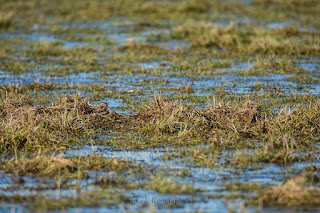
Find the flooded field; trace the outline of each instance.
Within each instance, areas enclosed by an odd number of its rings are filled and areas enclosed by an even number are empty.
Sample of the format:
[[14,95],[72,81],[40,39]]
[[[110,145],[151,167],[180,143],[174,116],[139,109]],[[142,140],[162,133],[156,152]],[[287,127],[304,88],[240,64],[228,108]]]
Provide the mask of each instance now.
[[0,0],[0,212],[184,212],[320,212],[320,206],[320,21],[320,0],[156,0],[152,1],[140,0],[107,1],[53,0],[8,1]]

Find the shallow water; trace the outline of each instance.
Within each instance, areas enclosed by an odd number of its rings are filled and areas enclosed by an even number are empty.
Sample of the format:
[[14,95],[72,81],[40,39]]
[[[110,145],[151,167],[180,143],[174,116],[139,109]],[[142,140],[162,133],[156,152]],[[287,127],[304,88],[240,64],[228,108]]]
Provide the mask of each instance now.
[[[40,96],[44,94],[49,95],[74,94],[80,91],[72,86],[100,85],[112,93],[126,94],[110,97],[106,96],[96,100],[91,100],[93,104],[107,103],[111,110],[118,113],[133,114],[128,101],[137,102],[151,100],[154,94],[160,93],[164,96],[187,95],[209,99],[218,96],[221,89],[235,96],[249,96],[255,94],[263,94],[267,91],[281,92],[283,96],[297,94],[320,95],[320,83],[301,83],[289,80],[295,74],[272,74],[258,75],[242,75],[241,71],[249,69],[254,66],[254,62],[240,61],[235,61],[225,68],[213,68],[207,75],[199,75],[195,72],[171,69],[173,62],[169,56],[165,59],[128,62],[119,61],[118,63],[134,64],[142,68],[145,73],[132,69],[130,74],[124,70],[103,70],[91,72],[90,71],[74,73],[71,70],[64,75],[43,72],[46,68],[51,67],[51,63],[46,63],[35,70],[18,74],[5,70],[0,70],[0,85],[17,84],[48,83],[56,85],[68,85],[72,89],[61,89],[46,91],[36,91],[32,93]],[[232,153],[235,151],[224,151],[218,156],[219,160],[216,167],[212,168],[200,167],[190,162],[177,159],[164,161],[160,158],[172,150],[176,151],[179,149],[170,147],[141,150],[115,150],[114,147],[98,145],[85,145],[64,152],[65,157],[93,155],[98,153],[105,157],[130,160],[134,163],[159,169],[170,169],[171,174],[176,174],[182,169],[187,168],[192,173],[191,177],[173,177],[177,182],[190,183],[195,187],[206,190],[195,195],[180,195],[160,194],[151,190],[140,189],[130,190],[126,192],[132,199],[140,201],[129,205],[123,204],[117,207],[76,208],[67,210],[67,212],[122,212],[126,210],[141,210],[148,211],[161,200],[196,199],[196,204],[188,204],[175,208],[169,208],[162,205],[156,207],[160,211],[174,210],[176,212],[182,212],[199,210],[206,212],[226,212],[230,207],[238,210],[245,200],[241,199],[227,200],[223,198],[210,198],[210,196],[232,193],[223,191],[226,183],[248,183],[252,182],[264,185],[281,185],[285,179],[302,172],[304,168],[312,165],[320,167],[319,158],[310,163],[299,162],[283,166],[275,164],[265,163],[244,167],[233,166],[225,167],[220,165],[230,157],[238,153]],[[117,49],[132,40],[143,43],[157,44],[168,49],[178,49],[189,50],[190,42],[182,40],[156,41],[148,42],[148,36],[161,33],[170,35],[170,29],[164,26],[156,27],[148,26],[142,27],[132,21],[125,18],[116,17],[107,21],[83,23],[64,23],[57,25],[64,29],[81,28],[97,28],[103,31],[105,36],[114,43],[110,45],[102,45],[97,42],[89,42],[67,41],[60,38],[61,34],[51,34],[47,32],[50,26],[42,25],[34,26],[31,32],[0,32],[0,40],[23,38],[27,42],[47,41],[52,42],[61,42],[64,48],[73,49],[79,47],[91,47],[101,50],[105,54],[113,55],[118,54]],[[8,196],[13,194],[22,195],[31,195],[37,192],[55,197],[62,195],[76,195],[75,190],[68,189],[64,190],[51,189],[35,190],[36,187],[50,187],[54,182],[50,179],[25,176],[18,179],[13,175],[0,173],[0,196]],[[320,58],[302,58],[296,61],[300,67],[309,71],[311,78],[319,80]],[[27,211],[22,205],[14,204],[0,203],[0,212],[23,212]],[[80,184],[84,189],[88,189],[87,185],[91,184],[94,176],[100,177],[111,174],[104,172],[99,172],[95,174],[90,174],[91,179],[83,180]],[[264,25],[269,28],[280,28],[288,24],[293,24],[291,20],[279,22],[272,22]],[[256,19],[234,16],[236,23],[256,23]],[[274,209],[264,208],[262,212],[292,212],[294,209]],[[90,99],[92,94],[102,92],[84,89],[80,93]],[[226,19],[210,23],[214,25],[225,26],[229,25],[230,20]],[[244,210],[254,213],[258,207],[249,207]],[[191,85],[192,91],[186,92],[179,90]],[[209,103],[190,103],[202,108]],[[264,89],[254,90],[253,88],[260,85],[265,85]],[[69,180],[72,186],[77,184],[76,180]],[[139,205],[145,200],[147,207]],[[221,59],[215,58],[211,61],[224,61]],[[64,63],[58,63],[54,66],[64,66]],[[104,62],[105,58],[99,58],[100,62]],[[176,23],[165,23],[170,26]],[[109,139],[107,135],[102,139]],[[13,190],[6,189],[13,186]],[[251,3],[245,0],[246,5]],[[50,81],[46,81],[50,75]]]

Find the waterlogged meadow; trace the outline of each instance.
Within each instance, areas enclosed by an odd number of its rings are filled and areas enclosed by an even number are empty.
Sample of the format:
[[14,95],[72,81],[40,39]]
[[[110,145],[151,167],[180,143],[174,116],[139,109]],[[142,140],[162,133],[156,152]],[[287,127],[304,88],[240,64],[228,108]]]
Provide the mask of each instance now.
[[67,212],[313,212],[320,211],[320,30],[320,1],[316,0],[125,0],[91,1],[0,0],[0,212],[62,211]]

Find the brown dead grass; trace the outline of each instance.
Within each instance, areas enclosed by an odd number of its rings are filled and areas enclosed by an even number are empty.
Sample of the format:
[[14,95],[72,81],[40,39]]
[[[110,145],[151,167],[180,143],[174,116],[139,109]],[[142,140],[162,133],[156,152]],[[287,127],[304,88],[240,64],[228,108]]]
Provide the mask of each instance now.
[[154,99],[154,103],[142,109],[132,118],[134,123],[145,133],[150,132],[161,134],[169,133],[171,134],[183,131],[200,132],[219,130],[231,130],[236,133],[253,136],[264,135],[263,137],[275,143],[276,138],[272,138],[272,135],[284,135],[289,133],[294,137],[315,137],[320,131],[320,101],[311,104],[307,106],[298,107],[292,110],[284,109],[276,114],[264,112],[260,105],[249,100],[242,105],[236,104],[227,104],[223,102],[215,103],[210,108],[200,109],[180,104],[177,101],[169,102],[160,97]]
[[68,145],[77,141],[81,138],[87,138],[93,135],[99,129],[115,128],[115,125],[121,123],[118,114],[109,111],[107,104],[103,103],[98,106],[93,106],[89,101],[78,96],[72,97],[64,96],[57,103],[46,106],[33,106],[30,96],[25,96],[15,97],[15,94],[9,94],[0,104],[0,133],[1,137],[0,142],[0,146],[1,150],[7,150],[45,146],[57,147],[61,145]]
[[3,166],[3,168],[2,168],[5,172],[14,173],[17,175],[34,174],[36,174],[40,176],[53,176],[59,172],[60,171],[65,170],[72,171],[76,171],[75,163],[72,161],[63,157],[62,155],[52,156],[37,155],[33,158],[27,158],[23,157],[20,159],[14,159],[14,158],[6,162],[2,162]]
[[106,158],[100,155],[90,155],[82,157],[78,156],[74,157],[65,157],[61,154],[57,155],[56,154],[48,155],[48,154],[39,152],[39,153],[28,155],[22,155],[22,156],[9,159],[2,159],[0,162],[0,169],[7,173],[14,174],[20,176],[25,175],[47,177],[56,177],[60,176],[66,178],[86,178],[90,172],[105,170],[103,171],[117,172],[121,173],[127,171],[131,169],[136,169],[136,171],[142,171],[142,168],[139,166],[131,163],[130,161],[113,158]]
[[209,141],[215,141],[219,144],[228,142],[232,144],[250,139],[259,142],[265,141],[271,149],[281,149],[289,144],[286,140],[278,140],[286,135],[290,135],[290,140],[296,142],[290,144],[290,152],[302,146],[307,147],[316,140],[320,133],[320,102],[297,108],[290,111],[285,109],[276,114],[264,112],[260,105],[249,100],[242,104],[227,104],[223,102],[212,104],[210,108],[201,109],[181,104],[177,101],[167,101],[160,97],[155,98],[153,103],[137,111],[135,115],[130,116],[111,112],[106,102],[94,107],[89,101],[78,96],[71,97],[65,96],[55,103],[47,106],[34,106],[29,95],[20,95],[16,97],[9,94],[0,102],[0,133],[1,137],[0,144],[2,150],[8,150],[26,148],[34,148],[40,146],[60,147],[77,142],[81,139],[86,139],[103,130],[118,130],[124,132],[135,132],[144,137],[170,137],[182,139]]
[[5,13],[1,13],[0,11],[0,30],[3,29],[5,30],[12,26],[14,23],[14,12],[12,11]]
[[319,206],[320,202],[320,196],[319,189],[312,187],[306,187],[306,179],[303,177],[299,177],[288,180],[284,185],[278,187],[274,187],[266,190],[262,192],[258,199],[259,203],[265,206],[272,206],[293,207],[310,207]]
[[230,106],[224,103],[217,103],[206,109],[200,110],[194,107],[183,106],[176,101],[172,102],[168,102],[159,97],[160,98],[155,98],[154,103],[138,112],[136,116],[134,116],[134,121],[138,126],[139,130],[146,134],[151,133],[156,133],[160,135],[165,134],[173,134],[177,133],[183,135],[195,136],[208,131],[212,131],[218,129],[243,129],[249,126],[256,126],[261,118],[261,108],[259,105],[249,101],[240,106]]

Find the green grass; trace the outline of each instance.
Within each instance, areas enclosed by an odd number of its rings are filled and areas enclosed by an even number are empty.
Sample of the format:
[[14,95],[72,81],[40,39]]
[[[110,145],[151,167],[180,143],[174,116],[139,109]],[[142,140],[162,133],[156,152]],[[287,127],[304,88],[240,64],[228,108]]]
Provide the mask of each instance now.
[[143,169],[137,165],[133,165],[132,163],[128,161],[111,158],[105,158],[99,155],[95,155],[82,157],[78,156],[74,157],[63,157],[63,154],[58,155],[52,154],[51,156],[47,154],[39,154],[32,156],[24,156],[24,155],[19,158],[16,157],[8,160],[1,160],[1,170],[5,172],[14,174],[18,176],[23,176],[23,175],[43,177],[60,178],[75,178],[87,178],[89,173],[93,173],[97,171],[103,171],[116,172],[120,173],[127,172],[133,168],[136,172]]
[[[43,0],[13,1],[0,0],[0,76],[2,82],[26,76],[26,83],[0,85],[0,130],[1,172],[12,179],[12,183],[3,188],[13,194],[0,196],[0,203],[18,204],[31,210],[62,210],[79,207],[101,207],[116,208],[131,196],[131,190],[137,189],[167,196],[191,196],[233,202],[241,198],[246,203],[264,207],[305,208],[319,205],[317,187],[319,182],[318,169],[313,166],[285,171],[293,163],[312,163],[317,160],[320,133],[319,118],[319,96],[315,90],[320,76],[315,72],[319,66],[319,2],[315,0],[253,0],[248,5],[241,0],[213,1],[206,0],[166,1],[127,0],[119,1],[64,1],[56,0],[48,2]],[[147,153],[160,152],[153,160],[161,165],[182,164],[185,168],[162,168],[145,163],[106,157],[96,151],[91,155],[70,157],[61,153],[87,145],[103,145],[102,152],[125,150],[132,152],[143,149]],[[304,180],[289,179],[283,186],[262,185],[244,182],[239,173],[254,172],[267,166],[284,167],[284,173],[268,175],[271,180],[285,179],[302,174]],[[215,180],[206,180],[210,185],[216,180],[221,188],[217,190],[205,190],[194,185],[204,183],[195,172],[203,170],[226,174]],[[43,190],[69,190],[78,192],[75,196],[61,195],[55,198],[43,195]],[[78,83],[72,74],[88,74],[88,84]],[[15,194],[18,190],[35,191],[31,196]],[[167,204],[160,207],[172,210],[184,206]],[[28,185],[29,177],[42,184]],[[146,204],[137,208],[145,209]]]
[[203,190],[195,188],[190,184],[188,184],[185,186],[181,183],[173,181],[169,179],[161,177],[162,176],[158,176],[153,178],[152,178],[151,182],[145,185],[145,189],[154,190],[160,193],[165,194],[194,194],[200,191],[202,191]]
[[76,196],[61,196],[57,199],[58,198],[52,198],[40,193],[35,195],[27,196],[23,196],[15,195],[7,197],[3,196],[0,197],[0,201],[8,203],[27,203],[26,208],[32,211],[39,211],[65,210],[70,208],[93,207],[118,206],[124,200],[129,199],[114,189],[110,188],[111,189],[98,189],[90,191],[81,192]]

